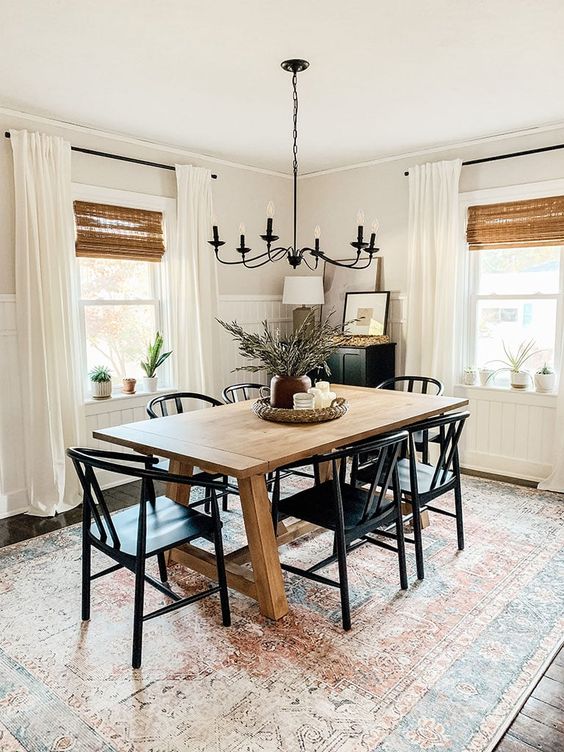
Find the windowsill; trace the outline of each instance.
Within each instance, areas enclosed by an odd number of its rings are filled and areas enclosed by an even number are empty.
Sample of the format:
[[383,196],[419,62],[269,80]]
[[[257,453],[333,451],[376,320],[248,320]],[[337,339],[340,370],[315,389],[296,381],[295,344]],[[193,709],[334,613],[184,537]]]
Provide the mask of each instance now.
[[541,399],[556,400],[558,396],[558,392],[538,392],[532,388],[524,389],[514,389],[509,386],[490,386],[476,385],[456,384],[454,389],[468,391],[470,390],[483,393],[488,393],[492,396],[510,396],[518,399],[523,396]]
[[110,404],[116,401],[124,401],[133,400],[137,398],[149,398],[163,394],[177,391],[174,387],[162,387],[153,392],[147,392],[141,389],[136,391],[134,394],[126,394],[120,391],[114,391],[110,397],[103,399],[94,399],[90,396],[84,400],[84,405],[89,405]]

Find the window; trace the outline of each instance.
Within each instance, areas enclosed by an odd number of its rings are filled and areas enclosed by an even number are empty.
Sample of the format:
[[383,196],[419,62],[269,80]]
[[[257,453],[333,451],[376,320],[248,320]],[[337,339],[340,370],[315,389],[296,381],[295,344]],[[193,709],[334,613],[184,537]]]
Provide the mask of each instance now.
[[557,327],[559,308],[562,303],[561,263],[562,253],[560,246],[539,248],[494,249],[478,251],[471,260],[475,281],[474,290],[471,296],[471,327],[474,333],[472,361],[481,367],[493,360],[504,359],[503,343],[513,350],[522,342],[534,339],[539,351],[527,364],[527,368],[532,370],[543,365],[545,361],[553,364],[556,359]]
[[[555,196],[507,203],[470,206],[468,212],[467,241],[469,245],[469,301],[467,363],[495,368],[501,365],[492,361],[505,360],[504,345],[513,352],[523,342],[534,340],[538,351],[526,364],[524,368],[532,372],[547,362],[561,368],[562,355],[558,350],[564,310],[564,220],[564,196]],[[498,374],[495,384],[502,385],[509,383],[509,374]]]
[[[112,372],[114,389],[121,389],[121,380],[126,377],[140,379],[145,375],[140,364],[145,355],[147,345],[157,332],[164,329],[162,265],[160,261],[165,250],[164,218],[162,213],[143,209],[75,200],[75,219],[77,227],[77,250],[80,287],[80,303],[83,333],[83,354],[86,375],[96,365],[108,365]],[[160,385],[166,386],[170,381],[166,362],[159,371]],[[106,192],[95,192],[95,196],[109,200]],[[120,191],[115,199],[123,201],[124,197]],[[136,197],[141,202],[155,197]]]

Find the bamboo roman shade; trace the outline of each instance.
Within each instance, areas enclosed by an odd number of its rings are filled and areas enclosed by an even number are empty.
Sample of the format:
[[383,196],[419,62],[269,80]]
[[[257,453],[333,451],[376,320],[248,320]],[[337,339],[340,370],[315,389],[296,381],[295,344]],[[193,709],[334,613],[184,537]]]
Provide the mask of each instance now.
[[472,206],[468,210],[467,239],[469,250],[494,249],[510,247],[527,247],[564,245],[564,195],[511,202]]
[[161,260],[165,250],[162,212],[81,201],[74,201],[74,208],[76,231],[76,256],[83,257],[125,259],[157,262]]

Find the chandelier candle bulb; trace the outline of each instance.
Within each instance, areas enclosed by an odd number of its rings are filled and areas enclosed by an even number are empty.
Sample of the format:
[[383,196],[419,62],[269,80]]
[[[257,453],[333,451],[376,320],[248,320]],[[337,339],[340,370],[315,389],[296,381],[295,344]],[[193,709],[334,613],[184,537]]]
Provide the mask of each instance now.
[[214,241],[216,241],[216,243],[219,239],[218,228],[217,224],[214,224],[213,227],[213,233]]

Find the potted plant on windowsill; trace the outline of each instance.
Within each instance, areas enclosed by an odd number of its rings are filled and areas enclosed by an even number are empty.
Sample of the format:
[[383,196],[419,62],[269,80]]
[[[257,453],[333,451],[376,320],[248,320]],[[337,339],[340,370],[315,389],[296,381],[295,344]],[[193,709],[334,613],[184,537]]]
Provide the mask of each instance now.
[[154,342],[148,344],[146,360],[140,363],[146,375],[143,378],[143,387],[145,392],[154,393],[157,389],[158,378],[156,375],[156,370],[172,353],[172,351],[161,353],[164,341],[160,332],[157,331]]
[[110,398],[112,393],[111,370],[105,366],[96,366],[89,372],[89,376],[91,383],[91,394],[92,398],[98,400]]
[[267,371],[272,376],[270,384],[270,401],[273,408],[293,408],[293,395],[299,392],[306,392],[311,386],[311,381],[307,373],[321,366],[330,374],[326,360],[346,339],[341,327],[333,327],[330,322],[331,314],[324,322],[318,321],[313,309],[296,331],[285,336],[281,336],[279,330],[271,331],[266,320],[262,322],[262,331],[258,333],[247,333],[237,322],[227,323],[218,319],[219,323],[228,331],[239,344],[239,351],[243,358],[255,361],[251,364],[239,367],[235,371],[243,370],[251,372]]
[[490,378],[493,378],[498,372],[509,371],[511,384],[511,388],[524,390],[528,387],[532,380],[531,373],[524,368],[525,363],[531,358],[539,352],[535,348],[535,342],[532,338],[529,342],[523,342],[518,346],[515,352],[502,341],[503,349],[507,360],[495,360],[490,362],[495,363],[501,363],[502,367],[495,370]]
[[553,392],[555,385],[555,373],[553,369],[545,363],[543,367],[537,370],[534,377],[536,392],[543,393]]

